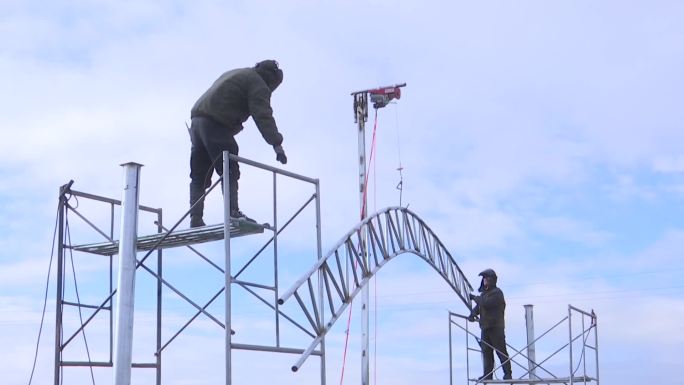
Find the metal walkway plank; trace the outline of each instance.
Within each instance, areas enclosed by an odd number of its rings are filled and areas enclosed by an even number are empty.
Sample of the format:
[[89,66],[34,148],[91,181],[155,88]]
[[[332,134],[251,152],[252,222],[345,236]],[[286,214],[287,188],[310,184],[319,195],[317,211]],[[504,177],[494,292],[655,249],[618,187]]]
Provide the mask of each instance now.
[[[191,245],[224,239],[224,226],[222,223],[214,225],[180,230],[177,230],[167,236],[156,248],[161,249]],[[232,220],[230,230],[231,238],[263,233],[265,229],[270,229],[267,223],[263,225],[245,221]],[[71,246],[73,250],[102,255],[113,255],[118,253],[118,239],[117,241]],[[142,236],[137,239],[137,251],[144,251],[152,249],[168,232],[163,232],[150,235]]]
[[523,379],[501,380],[484,380],[478,382],[477,378],[469,380],[478,384],[548,384],[570,384],[571,382],[574,384],[579,384],[590,383],[596,381],[594,378],[581,376],[572,377],[572,381],[569,377],[553,378]]

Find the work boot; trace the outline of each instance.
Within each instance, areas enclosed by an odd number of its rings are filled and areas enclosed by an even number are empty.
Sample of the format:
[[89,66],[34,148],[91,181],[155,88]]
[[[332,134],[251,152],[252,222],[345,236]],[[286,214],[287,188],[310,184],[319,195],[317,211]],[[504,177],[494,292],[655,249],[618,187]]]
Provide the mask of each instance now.
[[200,216],[191,216],[190,225],[191,228],[201,227],[205,226],[205,224],[202,217]]
[[203,187],[190,183],[190,207],[191,205],[190,214],[190,228],[206,226],[203,221],[204,199],[201,199],[205,191]]
[[478,381],[481,382],[485,380],[492,380],[493,378],[494,377],[490,374],[488,375],[484,375],[478,378]]
[[512,378],[512,373],[508,372],[510,373],[505,373],[503,377],[504,380],[511,380]]
[[231,209],[230,216],[234,219],[245,221],[253,223],[257,222],[253,219],[248,217],[238,209]]

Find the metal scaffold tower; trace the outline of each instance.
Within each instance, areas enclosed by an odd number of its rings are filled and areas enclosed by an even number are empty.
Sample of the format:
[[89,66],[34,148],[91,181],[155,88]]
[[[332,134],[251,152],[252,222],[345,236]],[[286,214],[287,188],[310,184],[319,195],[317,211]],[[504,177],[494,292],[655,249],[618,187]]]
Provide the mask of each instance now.
[[[280,338],[281,321],[289,322],[299,329],[305,329],[299,322],[281,311],[279,302],[278,253],[278,236],[308,207],[313,205],[315,213],[315,257],[321,258],[320,189],[318,180],[275,168],[224,152],[224,169],[228,170],[227,162],[231,159],[272,174],[273,210],[272,224],[261,224],[230,218],[228,183],[223,184],[224,223],[210,226],[180,230],[178,226],[187,216],[189,211],[168,230],[162,223],[162,210],[140,205],[138,201],[141,164],[124,163],[124,186],[121,200],[114,199],[74,190],[73,181],[61,187],[59,192],[57,281],[54,385],[63,384],[65,368],[80,367],[113,367],[114,385],[126,385],[131,383],[131,369],[146,368],[155,370],[155,384],[161,385],[162,353],[200,314],[225,330],[225,356],[226,384],[232,384],[232,349],[297,354],[305,350],[282,346]],[[198,302],[163,276],[163,249],[186,248],[225,276],[223,287],[206,303]],[[271,345],[244,344],[232,342],[232,288],[236,284],[273,311],[275,322],[275,342]],[[156,282],[156,295],[155,348],[150,354],[150,362],[132,362],[132,338],[136,271],[148,272]],[[73,253],[104,256],[108,264],[107,292],[98,304],[83,303],[78,295],[73,300],[64,290],[67,258],[74,264]],[[92,359],[86,342],[88,360],[69,360],[64,353],[73,346],[77,337],[85,332],[102,313],[106,313],[108,336],[106,358],[99,360]],[[279,225],[277,193],[278,176],[312,185],[314,191],[283,225]],[[196,313],[167,341],[162,341],[162,299],[164,290],[169,290],[196,309]],[[263,246],[236,272],[231,272],[231,239],[265,233],[271,234]],[[272,259],[274,270],[272,283],[252,282],[241,278],[241,274],[270,246],[273,252]],[[223,240],[225,257],[223,268],[198,251],[193,245]],[[69,227],[69,216],[75,216],[102,241],[82,243],[72,237]],[[103,226],[87,216],[79,206],[86,206],[86,202],[108,206],[108,214]],[[138,216],[152,214],[157,231],[152,234],[138,237]],[[70,328],[62,321],[71,308],[76,308],[80,317],[83,309],[92,311],[85,319],[81,316],[76,328]],[[225,312],[223,321],[210,313],[208,307],[223,294],[225,299]],[[310,353],[321,357],[321,383],[325,385],[325,349],[321,343],[321,348]],[[121,212],[119,239],[115,239],[115,211]],[[114,261],[118,253],[118,284],[114,288]],[[256,290],[272,291],[270,298],[266,298]],[[208,189],[206,196],[220,183],[221,178]]]
[[[505,380],[498,379],[482,380],[471,376],[471,354],[480,356],[482,352],[481,347],[485,344],[496,350],[469,329],[468,316],[449,312],[449,351],[450,385],[455,384],[454,376],[453,331],[455,327],[461,329],[465,334],[465,363],[459,366],[465,375],[466,381],[473,384],[527,384],[531,385],[542,384],[600,384],[599,373],[598,331],[597,316],[593,310],[588,312],[571,305],[567,307],[567,315],[536,338],[532,305],[525,305],[525,314],[527,345],[519,350],[507,343],[507,348],[514,353],[509,356],[510,362],[522,371],[522,375],[517,375],[515,379]],[[542,350],[548,354],[542,359],[537,359],[537,352]],[[567,334],[563,335],[562,325],[567,325]],[[551,333],[557,330],[560,334],[555,336]],[[558,354],[563,352],[568,355],[562,356]],[[501,363],[494,371],[502,367]],[[479,357],[472,361],[479,362]],[[477,368],[474,373],[481,373]],[[563,357],[567,357],[566,363]]]

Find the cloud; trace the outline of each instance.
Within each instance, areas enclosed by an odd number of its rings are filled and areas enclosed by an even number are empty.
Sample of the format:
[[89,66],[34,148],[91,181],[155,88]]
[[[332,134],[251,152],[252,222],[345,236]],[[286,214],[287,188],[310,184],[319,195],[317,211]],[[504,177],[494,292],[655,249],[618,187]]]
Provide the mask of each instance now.
[[[370,2],[359,15],[358,4],[297,2],[279,3],[157,2],[79,1],[45,3],[9,1],[0,16],[0,31],[7,38],[0,50],[0,71],[3,75],[4,139],[0,145],[1,281],[8,299],[0,304],[4,340],[17,349],[4,354],[9,383],[23,382],[32,351],[28,343],[37,328],[58,187],[74,178],[74,189],[119,198],[121,189],[121,162],[143,162],[141,204],[164,208],[164,224],[172,223],[187,210],[188,140],[185,125],[191,104],[222,71],[269,57],[277,58],[285,70],[285,81],[272,98],[290,162],[285,169],[321,179],[324,250],[358,222],[357,128],[353,122],[351,90],[407,81],[401,101],[380,112],[372,207],[398,204],[398,163],[404,167],[403,203],[419,214],[451,249],[461,267],[475,283],[482,268],[495,267],[509,300],[510,339],[521,337],[520,304],[536,302],[540,326],[562,314],[568,302],[597,309],[607,341],[602,370],[608,383],[641,383],[632,353],[655,349],[646,332],[674,326],[666,318],[634,316],[629,310],[642,309],[650,314],[664,305],[679,313],[682,291],[664,282],[677,279],[681,249],[680,218],[682,131],[681,24],[682,6],[676,2],[649,4],[609,2],[598,5],[572,1],[483,4]],[[385,267],[381,273],[379,378],[397,383],[442,381],[447,373],[445,359],[436,364],[445,309],[460,305],[429,268],[404,258]],[[165,356],[164,378],[174,383],[198,383],[197,371],[220,382],[222,362],[221,336],[212,324],[201,323]],[[238,376],[263,373],[263,381],[315,382],[319,374],[314,358],[306,365],[305,373],[289,374],[292,357],[261,357],[240,353]],[[280,244],[290,250],[281,283],[293,281],[315,260],[309,226],[296,222]],[[241,204],[247,214],[270,220],[270,178],[249,170],[242,179]],[[275,165],[274,155],[249,121],[238,139],[243,156]],[[288,214],[311,192],[281,180],[279,208]],[[202,276],[185,253],[168,253],[168,267],[186,272],[188,280],[172,276],[179,286]],[[327,345],[336,358],[328,367],[339,374],[341,357],[340,323]],[[258,336],[270,326],[246,314],[240,327]],[[79,276],[91,281],[103,271],[98,263],[79,262]],[[108,229],[108,213],[82,202],[81,210]],[[400,349],[401,332],[413,334],[412,345],[428,353],[422,357]],[[221,221],[220,194],[213,194],[207,206],[208,219]],[[355,344],[348,361],[347,378],[358,378],[358,348]],[[47,382],[52,375],[50,357],[39,362],[39,376]],[[633,221],[606,221],[610,213],[637,213]],[[650,374],[671,372],[677,365],[664,359]],[[640,214],[654,205],[668,207],[668,215]],[[634,321],[639,329],[632,340],[629,335],[624,320]],[[86,227],[73,220],[74,235],[85,235]],[[673,357],[676,346],[654,336]],[[109,371],[97,370],[98,382],[110,380]],[[201,297],[205,289],[192,284],[190,289]],[[74,381],[90,382],[79,372]],[[207,245],[211,257],[221,253]],[[51,337],[43,341],[49,353]],[[239,247],[249,250],[252,240]]]
[[591,246],[597,246],[606,243],[610,238],[610,234],[606,232],[592,229],[590,224],[577,221],[569,218],[559,217],[548,217],[534,220],[534,227],[541,233],[563,240],[585,244]]
[[655,159],[653,166],[654,170],[659,172],[666,173],[680,173],[684,172],[684,157],[672,157],[668,158]]

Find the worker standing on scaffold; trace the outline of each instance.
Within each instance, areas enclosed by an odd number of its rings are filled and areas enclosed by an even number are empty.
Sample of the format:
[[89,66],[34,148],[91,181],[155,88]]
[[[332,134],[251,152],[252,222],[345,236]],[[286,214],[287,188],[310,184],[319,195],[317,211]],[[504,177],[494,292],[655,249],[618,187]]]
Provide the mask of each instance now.
[[493,377],[494,361],[494,352],[495,350],[504,370],[504,375],[503,379],[512,379],[511,363],[507,351],[504,331],[505,327],[504,313],[506,304],[503,293],[497,286],[497,276],[494,270],[490,269],[486,269],[479,274],[482,278],[480,286],[478,290],[482,295],[470,294],[470,299],[477,303],[470,314],[469,321],[474,322],[479,314],[479,322],[481,330],[481,346],[483,357],[484,374],[478,380],[491,380]]
[[[238,155],[238,145],[234,137],[243,129],[243,123],[251,116],[266,142],[273,146],[277,160],[283,164],[288,162],[282,146],[283,138],[277,128],[270,103],[271,94],[283,81],[283,72],[275,60],[265,60],[258,63],[252,68],[235,69],[222,74],[213,84],[197,101],[191,111],[191,120],[190,135],[192,143],[190,161],[190,198],[191,212],[190,227],[198,227],[206,225],[203,220],[204,202],[199,200],[211,183],[212,166],[220,177],[223,172],[222,152],[226,150],[231,154]],[[253,221],[241,212],[238,205],[238,181],[240,174],[238,162],[231,159],[229,163],[230,217]]]

